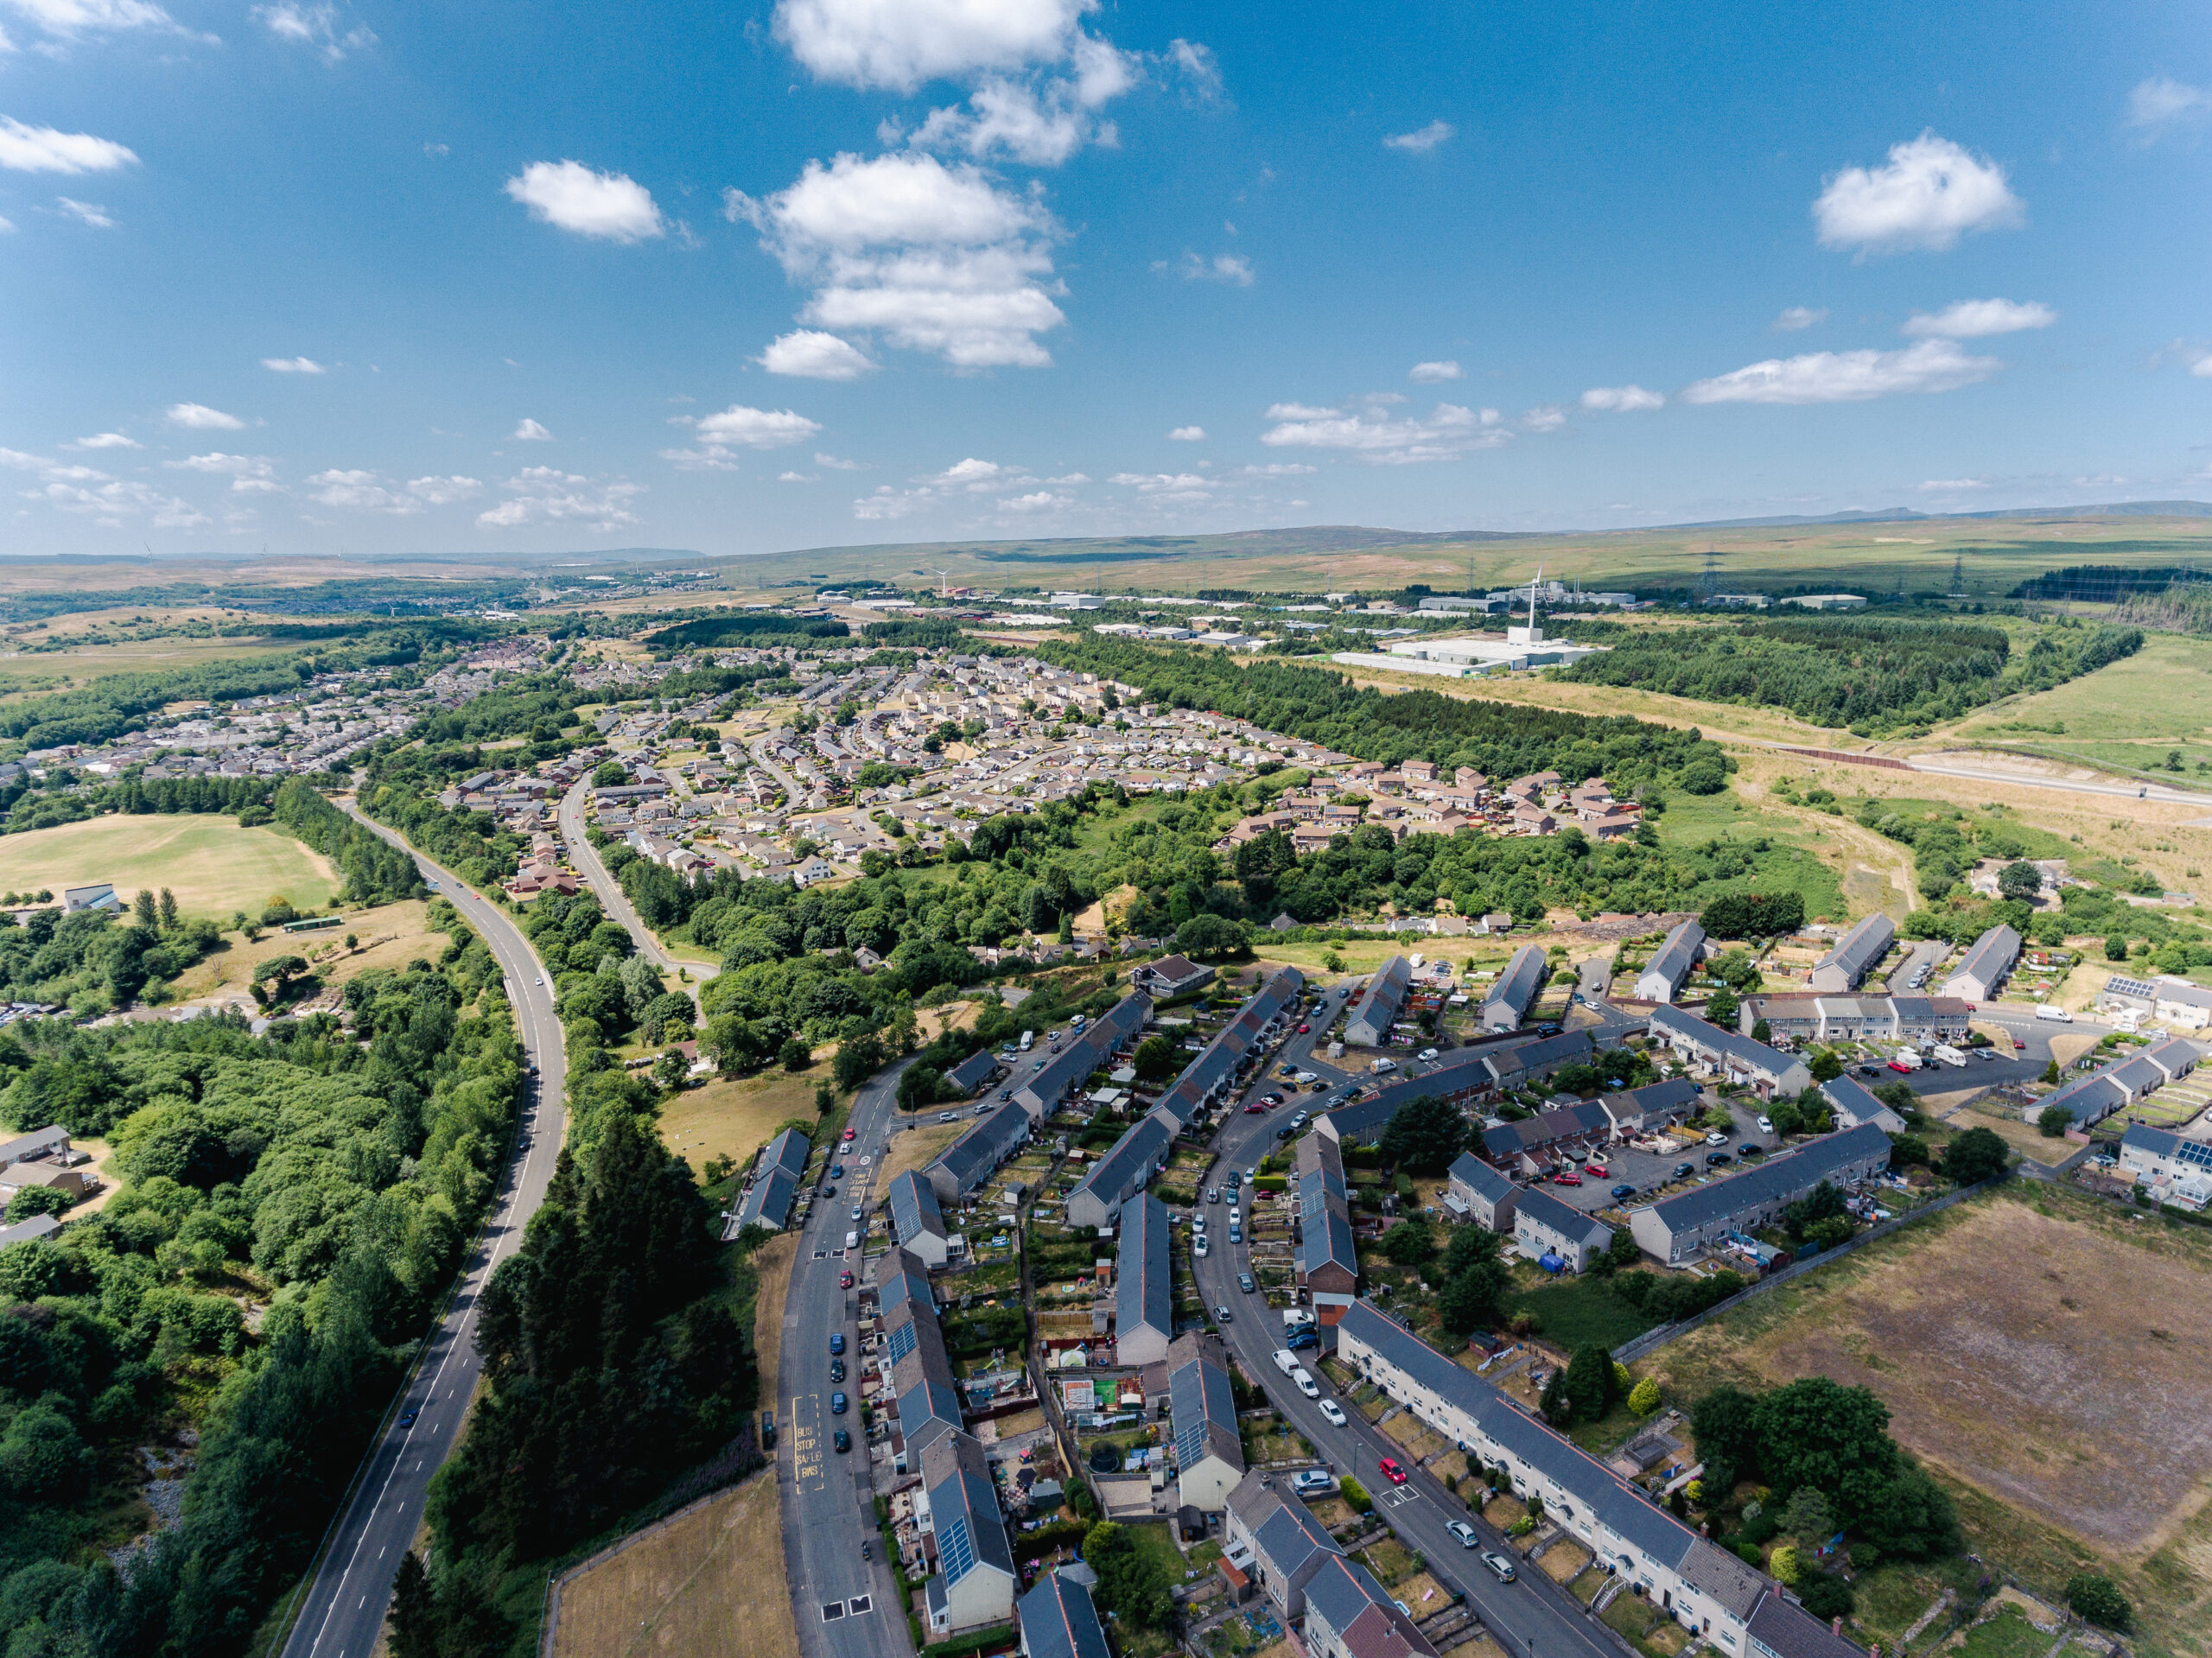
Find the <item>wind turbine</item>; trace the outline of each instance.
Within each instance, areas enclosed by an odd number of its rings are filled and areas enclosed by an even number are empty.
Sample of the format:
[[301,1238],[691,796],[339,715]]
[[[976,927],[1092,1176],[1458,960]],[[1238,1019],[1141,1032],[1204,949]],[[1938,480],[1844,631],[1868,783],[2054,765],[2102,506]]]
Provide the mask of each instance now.
[[941,580],[941,599],[949,597],[949,572],[944,569],[937,569],[935,573],[939,574]]

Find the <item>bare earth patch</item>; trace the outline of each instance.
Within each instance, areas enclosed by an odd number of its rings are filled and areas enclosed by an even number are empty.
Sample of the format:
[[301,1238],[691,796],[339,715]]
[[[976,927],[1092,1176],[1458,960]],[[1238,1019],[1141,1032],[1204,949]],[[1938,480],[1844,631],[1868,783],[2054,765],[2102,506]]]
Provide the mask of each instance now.
[[776,1477],[772,1468],[652,1533],[574,1579],[563,1591],[560,1620],[552,1646],[553,1658],[628,1658],[628,1655],[682,1655],[683,1658],[797,1658],[798,1646],[785,1572]]
[[2085,1209],[2082,1220],[2066,1220],[2017,1200],[1973,1205],[1957,1223],[1915,1234],[1847,1279],[1840,1274],[1738,1348],[1725,1321],[1686,1337],[1667,1367],[1720,1356],[1777,1381],[1819,1375],[1872,1388],[1893,1413],[1892,1432],[1911,1451],[1961,1478],[2112,1553],[2133,1556],[2155,1546],[2203,1504],[2212,1449],[2200,1428],[2212,1411],[2212,1371],[2203,1363],[2203,1332],[2212,1326],[2212,1278],[2201,1241],[2151,1230],[2123,1237],[2124,1219]]
[[972,1115],[950,1124],[931,1123],[894,1134],[883,1158],[881,1174],[886,1185],[901,1172],[926,1166],[973,1122]]

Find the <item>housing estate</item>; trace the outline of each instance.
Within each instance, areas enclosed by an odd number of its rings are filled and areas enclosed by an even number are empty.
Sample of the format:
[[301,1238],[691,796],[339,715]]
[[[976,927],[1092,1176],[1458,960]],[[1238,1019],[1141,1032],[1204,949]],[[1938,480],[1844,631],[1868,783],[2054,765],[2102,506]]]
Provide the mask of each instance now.
[[2195,1045],[2182,1038],[2166,1038],[2138,1052],[2118,1058],[2093,1073],[2067,1084],[2022,1110],[2024,1120],[2040,1123],[2044,1112],[2064,1111],[2075,1127],[2087,1128],[2193,1070],[2201,1057]]
[[1886,915],[1878,912],[1856,923],[1815,964],[1808,980],[1811,990],[1828,994],[1847,993],[1855,989],[1869,973],[1886,956],[1895,939],[1895,925]]
[[1008,1100],[975,1121],[924,1171],[940,1201],[951,1201],[972,1191],[1031,1138],[1036,1122],[1023,1105]]
[[2022,938],[2012,927],[2001,924],[1983,932],[1968,950],[1961,964],[1944,980],[1943,991],[1946,995],[1979,1003],[1993,1000],[2017,963],[2020,954]]
[[1179,1504],[1209,1513],[1221,1513],[1230,1494],[1244,1477],[1245,1470],[1233,1389],[1218,1338],[1188,1334],[1174,1341],[1167,1356],[1169,1407],[1177,1471]]
[[1762,1100],[1798,1094],[1812,1083],[1806,1063],[1745,1035],[1722,1029],[1669,1005],[1654,1008],[1649,1026],[1654,1039],[1665,1042],[1675,1053],[1697,1065],[1709,1066],[1721,1079],[1751,1087]]
[[1116,1291],[1116,1360],[1120,1365],[1138,1367],[1166,1360],[1173,1335],[1173,1295],[1171,1272],[1170,1224],[1167,1210],[1159,1199],[1147,1194],[1122,1206],[1117,1256]]
[[1844,994],[1787,993],[1745,996],[1739,1004],[1738,1026],[1748,1036],[1761,1020],[1767,1022],[1770,1040],[1828,1043],[1844,1040],[1912,1043],[1956,1041],[1967,1035],[1973,1008],[1968,1001],[1949,995],[1933,997],[1917,994],[1859,995]]
[[1116,1051],[1141,1031],[1151,1013],[1151,1001],[1138,992],[1122,998],[1116,1005],[1071,1038],[1058,1051],[1043,1057],[1028,1077],[1014,1086],[1013,1097],[1038,1122],[1049,1115],[1096,1071],[1105,1067]]
[[1536,1001],[1549,977],[1546,951],[1532,943],[1518,949],[1494,983],[1478,1010],[1477,1023],[1481,1029],[1497,1031],[1518,1029]]
[[1880,1128],[1871,1122],[1829,1134],[1792,1152],[1773,1156],[1727,1178],[1716,1180],[1630,1212],[1630,1233],[1643,1252],[1673,1267],[1730,1236],[1745,1236],[1779,1220],[1787,1206],[1826,1181],[1837,1186],[1868,1179],[1888,1167],[1891,1142]]
[[1394,956],[1370,977],[1347,1019],[1344,1039],[1352,1046],[1379,1047],[1388,1044],[1393,1027],[1402,1012],[1412,980],[1412,968],[1405,956]]
[[792,1205],[810,1153],[810,1140],[796,1128],[786,1128],[768,1145],[756,1164],[753,1184],[741,1203],[736,1217],[738,1228],[754,1223],[779,1231],[788,1223]]
[[1699,958],[1707,937],[1703,928],[1693,918],[1676,924],[1642,970],[1637,981],[1635,994],[1637,1000],[1658,1002],[1672,1002]]
[[1357,1303],[1338,1327],[1338,1356],[1427,1424],[1488,1464],[1504,1467],[1516,1496],[1541,1499],[1545,1512],[1624,1578],[1631,1591],[1645,1597],[1689,1631],[1735,1658],[1865,1658],[1862,1651],[1788,1598],[1772,1579],[1675,1519],[1649,1497],[1518,1407],[1484,1381],[1421,1342],[1367,1302]]
[[2133,1124],[2122,1134],[2118,1165],[2133,1174],[2160,1200],[2189,1209],[2202,1210],[2212,1200],[2212,1145],[2142,1124]]
[[1339,1145],[1335,1139],[1312,1129],[1297,1142],[1295,1172],[1298,1228],[1294,1261],[1297,1285],[1307,1291],[1318,1322],[1332,1326],[1356,1298],[1358,1266]]
[[1538,1186],[1522,1191],[1514,1210],[1513,1229],[1516,1248],[1522,1255],[1542,1264],[1548,1258],[1556,1259],[1569,1270],[1580,1274],[1611,1246],[1612,1229]]
[[934,1188],[919,1172],[909,1170],[894,1178],[888,1189],[888,1210],[896,1243],[932,1270],[945,1267],[951,1253],[950,1241]]
[[1090,1590],[1065,1568],[1046,1572],[1016,1605],[1022,1658],[1111,1658],[1110,1649]]

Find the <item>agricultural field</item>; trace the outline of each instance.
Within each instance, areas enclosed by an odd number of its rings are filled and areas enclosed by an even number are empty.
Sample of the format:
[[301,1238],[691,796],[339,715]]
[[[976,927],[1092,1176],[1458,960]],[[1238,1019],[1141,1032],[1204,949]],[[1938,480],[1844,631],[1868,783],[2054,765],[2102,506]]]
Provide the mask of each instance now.
[[785,1576],[775,1473],[766,1470],[652,1532],[575,1578],[563,1591],[559,1623],[551,1645],[552,1658],[650,1658],[653,1654],[694,1658],[796,1658],[799,1649]]
[[327,861],[302,842],[272,828],[241,829],[233,818],[219,815],[166,814],[110,816],[0,837],[0,890],[60,892],[66,886],[110,881],[126,904],[138,889],[171,889],[185,916],[215,918],[226,924],[238,909],[256,916],[272,898],[282,896],[302,912],[327,906],[344,883]]
[[1815,1375],[1872,1388],[1891,1410],[1896,1439],[1947,1479],[1958,1498],[1970,1548],[2050,1594],[2073,1572],[2097,1564],[2123,1584],[2154,1647],[2180,1652],[2211,1652],[2212,1450],[2199,1428],[2212,1404],[2212,1376],[2202,1363],[2202,1331],[2212,1325],[2212,1238],[2199,1230],[2136,1216],[2063,1189],[2018,1182],[1998,1197],[1959,1207],[1771,1293],[1662,1348],[1648,1361],[1671,1397],[1689,1401],[1721,1382],[1758,1387]]

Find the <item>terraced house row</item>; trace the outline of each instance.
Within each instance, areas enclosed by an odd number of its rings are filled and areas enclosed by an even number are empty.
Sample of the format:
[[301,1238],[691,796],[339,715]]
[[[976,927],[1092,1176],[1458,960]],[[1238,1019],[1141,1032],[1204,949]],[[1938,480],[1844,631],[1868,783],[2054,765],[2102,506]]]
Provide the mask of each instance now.
[[1363,1300],[1352,1306],[1338,1326],[1338,1355],[1412,1413],[1484,1464],[1505,1468],[1516,1495],[1541,1500],[1545,1511],[1588,1547],[1596,1560],[1624,1576],[1631,1590],[1654,1602],[1688,1630],[1734,1658],[1866,1658],[1863,1650],[1808,1613],[1772,1579],[1687,1527],[1574,1445],[1526,1413],[1484,1382],[1421,1341]]

